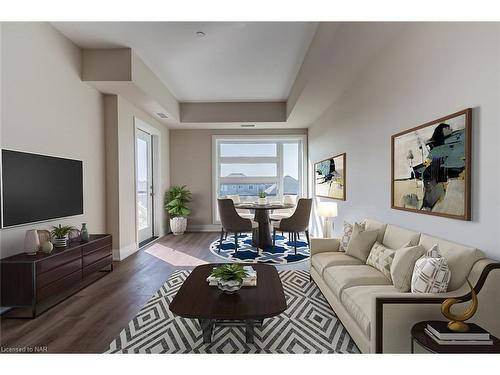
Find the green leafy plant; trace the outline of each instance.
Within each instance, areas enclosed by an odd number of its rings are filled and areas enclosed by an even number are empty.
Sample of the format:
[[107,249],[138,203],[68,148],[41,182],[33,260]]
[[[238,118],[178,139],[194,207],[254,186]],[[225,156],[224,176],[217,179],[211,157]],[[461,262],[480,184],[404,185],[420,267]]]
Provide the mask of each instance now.
[[224,264],[215,268],[212,272],[210,276],[214,277],[219,278],[225,281],[234,280],[239,281],[237,282],[242,283],[244,278],[248,276],[247,273],[241,265],[237,264]]
[[181,186],[171,186],[165,195],[165,209],[171,217],[185,217],[189,215],[191,211],[186,204],[191,201],[192,195],[191,191],[185,185]]
[[259,194],[259,198],[265,198],[267,197],[267,193],[264,191],[260,191]]
[[65,238],[68,235],[70,231],[74,229],[74,227],[70,226],[62,226],[60,223],[59,226],[53,226],[51,232],[51,234],[52,238],[61,239]]

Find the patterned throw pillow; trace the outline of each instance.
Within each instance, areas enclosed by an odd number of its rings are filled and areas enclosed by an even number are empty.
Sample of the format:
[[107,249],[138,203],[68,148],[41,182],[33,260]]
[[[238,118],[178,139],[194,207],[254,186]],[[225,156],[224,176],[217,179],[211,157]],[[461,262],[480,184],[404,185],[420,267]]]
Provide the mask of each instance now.
[[443,293],[447,291],[448,286],[451,276],[451,272],[448,266],[447,261],[439,252],[438,245],[436,244],[421,258],[416,261],[411,282],[411,293]]
[[[352,236],[354,225],[344,221],[343,232],[342,236],[340,240],[339,251],[344,252],[346,251],[349,243]],[[359,224],[358,224],[363,232],[365,229],[365,223],[363,222]]]
[[372,247],[369,255],[367,259],[366,264],[371,266],[375,268],[384,274],[388,279],[392,281],[391,274],[391,266],[393,262],[396,252],[396,250],[391,249],[387,248],[383,245],[378,242],[375,242]]

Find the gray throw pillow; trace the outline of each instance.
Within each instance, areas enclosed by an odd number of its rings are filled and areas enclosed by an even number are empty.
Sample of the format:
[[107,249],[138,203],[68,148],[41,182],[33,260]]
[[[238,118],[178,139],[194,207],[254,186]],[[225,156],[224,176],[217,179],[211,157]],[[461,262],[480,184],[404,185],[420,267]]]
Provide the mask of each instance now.
[[407,246],[396,251],[392,262],[390,271],[393,284],[396,288],[403,292],[408,292],[411,287],[411,281],[415,264],[418,259],[425,253],[425,249],[418,245],[416,246]]
[[346,254],[354,257],[360,260],[365,263],[367,259],[373,245],[377,239],[378,232],[377,230],[369,231],[361,231],[358,225],[356,224],[353,231],[351,239],[346,250]]

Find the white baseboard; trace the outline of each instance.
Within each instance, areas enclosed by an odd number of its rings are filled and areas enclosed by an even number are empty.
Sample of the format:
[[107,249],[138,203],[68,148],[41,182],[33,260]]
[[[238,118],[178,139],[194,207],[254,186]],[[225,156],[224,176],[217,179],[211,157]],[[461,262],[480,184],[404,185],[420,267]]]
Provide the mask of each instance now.
[[138,251],[138,245],[134,243],[119,249],[113,249],[113,260],[116,261],[121,261],[123,260],[134,253]]
[[186,232],[220,232],[221,228],[221,226],[220,225],[212,224],[206,224],[202,225],[188,225]]

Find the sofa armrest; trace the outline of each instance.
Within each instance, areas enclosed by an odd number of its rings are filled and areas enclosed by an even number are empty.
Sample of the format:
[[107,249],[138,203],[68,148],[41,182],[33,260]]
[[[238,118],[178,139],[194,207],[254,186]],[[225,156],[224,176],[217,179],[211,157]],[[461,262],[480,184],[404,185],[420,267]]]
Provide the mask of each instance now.
[[[414,324],[426,320],[446,320],[441,313],[441,303],[448,298],[456,298],[463,302],[454,306],[455,311],[463,311],[469,303],[471,297],[470,290],[462,288],[455,291],[440,294],[422,293],[409,293],[378,295],[374,301],[371,329],[371,352],[382,353],[410,353],[411,336],[410,332]],[[496,336],[500,335],[500,321],[497,317],[500,304],[500,263],[485,259],[476,262],[469,276],[471,281],[478,296],[478,310],[470,321],[482,326]],[[480,277],[472,280],[479,271]]]
[[339,250],[340,240],[336,238],[311,238],[310,243],[310,248],[311,256],[318,253],[329,252],[338,252]]

